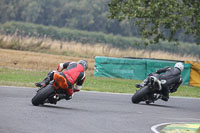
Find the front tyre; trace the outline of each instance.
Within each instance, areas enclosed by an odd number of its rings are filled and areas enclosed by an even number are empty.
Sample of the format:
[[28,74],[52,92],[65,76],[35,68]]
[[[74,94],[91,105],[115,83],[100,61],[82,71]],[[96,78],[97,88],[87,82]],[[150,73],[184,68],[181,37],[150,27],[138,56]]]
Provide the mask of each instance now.
[[43,104],[46,99],[52,94],[56,91],[55,90],[53,86],[53,85],[50,84],[48,85],[37,92],[37,93],[32,99],[32,103],[34,106],[38,106],[39,104]]
[[145,96],[146,96],[149,91],[149,90],[148,86],[145,86],[139,90],[138,89],[134,95],[133,94],[131,101],[132,99],[132,103],[137,104],[142,101],[144,101]]

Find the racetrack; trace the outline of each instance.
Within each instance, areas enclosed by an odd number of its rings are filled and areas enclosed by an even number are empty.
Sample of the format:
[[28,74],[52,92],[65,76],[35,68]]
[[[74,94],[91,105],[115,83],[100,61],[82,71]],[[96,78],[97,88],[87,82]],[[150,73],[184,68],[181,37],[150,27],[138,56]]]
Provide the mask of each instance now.
[[131,104],[131,94],[122,94],[100,93],[83,91],[75,94],[72,100],[68,101],[63,100],[54,105],[46,104],[48,105],[36,107],[31,104],[31,99],[35,94],[36,88],[10,87],[6,87],[0,86],[0,133],[71,133],[138,133],[152,133],[151,127],[158,124],[173,122],[200,122],[200,99],[190,98],[170,98],[169,102],[157,101],[154,105],[138,104]]

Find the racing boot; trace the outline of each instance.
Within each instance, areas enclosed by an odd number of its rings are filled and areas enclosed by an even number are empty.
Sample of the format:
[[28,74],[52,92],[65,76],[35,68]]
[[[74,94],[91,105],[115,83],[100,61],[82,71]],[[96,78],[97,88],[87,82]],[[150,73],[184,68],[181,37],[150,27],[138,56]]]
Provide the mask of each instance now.
[[162,95],[161,99],[164,101],[168,101],[169,97],[169,94],[166,93],[165,95]]
[[167,89],[163,89],[162,92],[163,96],[162,94],[161,98],[163,101],[168,101],[169,97],[169,90]]
[[40,87],[45,87],[50,81],[50,77],[49,76],[47,77],[41,82],[39,82],[35,83],[35,86]]
[[142,83],[140,84],[136,84],[136,88],[140,88],[144,86],[144,84]]
[[138,84],[136,84],[136,88],[141,88],[148,84],[148,78],[146,78],[142,83]]

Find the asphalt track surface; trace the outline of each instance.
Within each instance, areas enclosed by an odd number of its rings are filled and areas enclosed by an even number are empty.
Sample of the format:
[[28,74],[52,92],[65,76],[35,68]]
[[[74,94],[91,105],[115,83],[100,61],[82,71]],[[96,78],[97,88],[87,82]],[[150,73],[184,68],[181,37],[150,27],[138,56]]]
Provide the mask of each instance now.
[[[35,88],[11,87],[6,87],[0,86],[0,133],[152,133],[151,127],[161,123],[178,122],[200,122],[200,99],[171,97],[169,101],[165,102],[160,100],[150,106],[143,103],[139,104],[131,104],[131,94],[126,95],[122,94],[101,93],[82,91],[75,94],[72,100],[68,101],[64,100],[59,102],[55,105],[34,106],[31,104],[31,100],[37,89]],[[158,132],[160,127],[157,128]]]

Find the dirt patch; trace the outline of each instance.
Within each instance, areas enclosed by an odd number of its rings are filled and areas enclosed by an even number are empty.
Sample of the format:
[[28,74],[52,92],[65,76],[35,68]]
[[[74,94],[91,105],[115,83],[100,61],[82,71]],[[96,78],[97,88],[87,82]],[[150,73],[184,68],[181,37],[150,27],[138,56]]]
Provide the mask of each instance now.
[[0,49],[0,67],[12,68],[21,69],[27,69],[43,71],[48,71],[55,70],[57,67],[59,63],[61,63],[71,61],[77,62],[78,61],[81,59],[84,59],[88,61],[89,65],[87,73],[89,74],[93,74],[94,68],[94,59],[83,58],[77,57],[64,56],[58,55],[54,55],[41,53],[22,51],[12,50],[4,49]]

